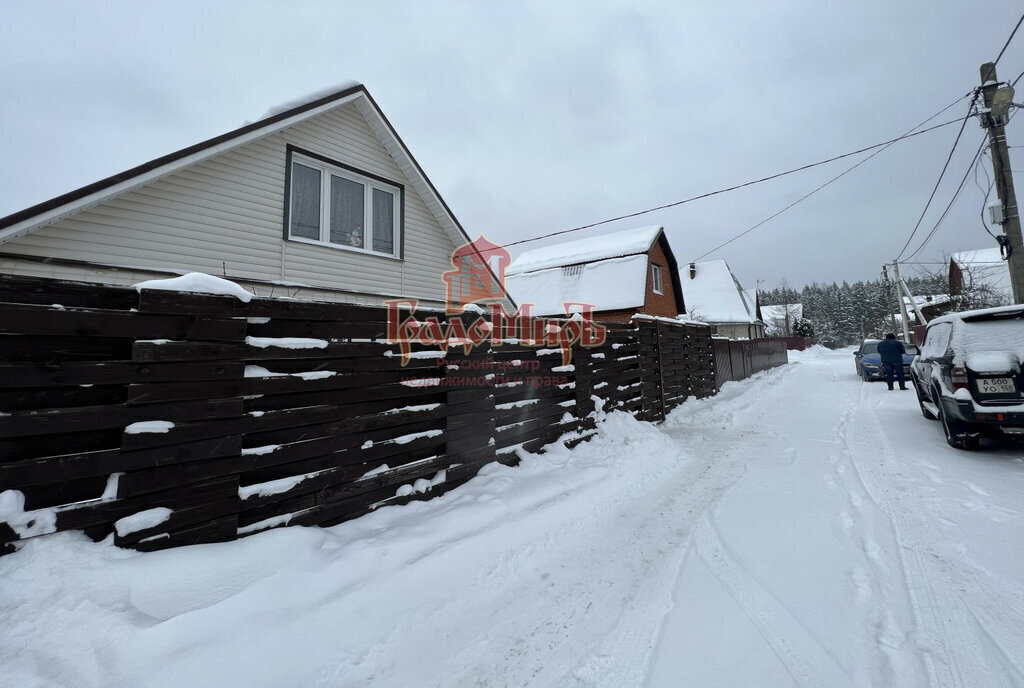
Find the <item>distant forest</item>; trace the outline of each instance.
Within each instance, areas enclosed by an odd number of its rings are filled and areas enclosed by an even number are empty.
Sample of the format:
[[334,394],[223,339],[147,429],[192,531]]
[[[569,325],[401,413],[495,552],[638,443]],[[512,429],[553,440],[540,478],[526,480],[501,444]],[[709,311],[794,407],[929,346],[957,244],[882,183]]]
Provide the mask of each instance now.
[[[839,347],[858,344],[865,338],[882,336],[889,331],[898,332],[899,323],[891,317],[899,311],[895,284],[879,279],[874,281],[849,283],[811,284],[798,291],[784,284],[774,289],[759,292],[760,305],[803,304],[803,318],[813,326],[814,336],[825,346]],[[949,291],[946,275],[937,275],[905,279],[914,296],[943,295]]]

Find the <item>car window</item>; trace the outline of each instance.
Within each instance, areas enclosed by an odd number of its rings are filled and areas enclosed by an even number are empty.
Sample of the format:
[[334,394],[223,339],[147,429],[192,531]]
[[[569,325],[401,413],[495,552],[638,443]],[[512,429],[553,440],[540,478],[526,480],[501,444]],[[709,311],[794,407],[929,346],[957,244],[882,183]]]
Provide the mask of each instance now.
[[917,346],[911,345],[905,345],[905,354],[913,356],[919,355],[920,351]]
[[925,340],[921,348],[921,357],[927,359],[939,358],[944,355],[948,348],[952,325],[949,323],[938,323],[928,328]]
[[874,354],[878,353],[878,342],[871,342],[869,343],[865,343],[862,345],[861,352],[864,354]]

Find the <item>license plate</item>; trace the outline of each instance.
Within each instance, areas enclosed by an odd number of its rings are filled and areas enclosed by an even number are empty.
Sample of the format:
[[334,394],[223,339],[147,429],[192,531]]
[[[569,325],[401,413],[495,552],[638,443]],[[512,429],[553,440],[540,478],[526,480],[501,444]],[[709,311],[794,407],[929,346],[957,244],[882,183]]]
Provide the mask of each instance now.
[[1012,394],[1016,392],[1016,387],[1013,378],[980,378],[975,380],[977,389],[980,394]]

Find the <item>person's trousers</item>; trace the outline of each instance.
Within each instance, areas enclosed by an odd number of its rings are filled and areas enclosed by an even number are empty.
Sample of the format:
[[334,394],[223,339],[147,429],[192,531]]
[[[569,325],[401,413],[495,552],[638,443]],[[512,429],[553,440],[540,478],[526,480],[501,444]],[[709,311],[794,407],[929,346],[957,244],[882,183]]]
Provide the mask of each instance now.
[[894,374],[898,380],[900,386],[905,388],[905,381],[904,368],[902,364],[898,365],[894,365],[890,363],[883,363],[887,383],[889,388],[893,388]]

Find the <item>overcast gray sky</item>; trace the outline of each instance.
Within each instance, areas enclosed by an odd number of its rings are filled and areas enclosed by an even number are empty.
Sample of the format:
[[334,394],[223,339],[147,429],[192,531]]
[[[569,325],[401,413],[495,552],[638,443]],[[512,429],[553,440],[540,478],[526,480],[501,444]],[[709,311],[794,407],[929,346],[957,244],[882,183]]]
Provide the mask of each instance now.
[[[979,64],[994,60],[1024,8],[1013,0],[977,4],[954,0],[787,1],[545,2],[195,2],[135,2],[4,2],[0,7],[0,152],[0,216],[256,119],[270,106],[351,78],[366,85],[468,232],[510,242],[653,207],[744,182],[897,137],[977,86]],[[707,258],[725,258],[746,287],[875,278],[907,241],[957,134],[957,124],[898,143],[798,206]],[[650,224],[664,224],[679,262],[689,261],[768,217],[858,161],[853,157],[761,185],[566,236],[572,238]],[[956,205],[917,260],[937,261],[950,251],[996,246],[981,225],[983,195],[972,175]],[[910,253],[944,210],[984,135],[972,119]],[[1024,71],[1024,27],[998,64],[999,77],[1011,81]],[[1024,145],[1023,119],[1008,125],[1010,145]],[[967,114],[965,100],[932,122],[939,123]],[[1010,160],[1024,174],[1024,149],[1014,149]]]

